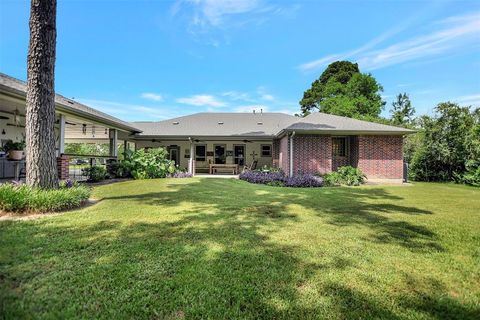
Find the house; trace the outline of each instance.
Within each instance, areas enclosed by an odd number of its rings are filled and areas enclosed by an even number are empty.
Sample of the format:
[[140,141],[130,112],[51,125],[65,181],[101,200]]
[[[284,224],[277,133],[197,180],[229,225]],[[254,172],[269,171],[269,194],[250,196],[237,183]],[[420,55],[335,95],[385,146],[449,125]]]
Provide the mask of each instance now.
[[[67,98],[57,95],[56,99],[58,142],[59,171],[62,179],[68,171],[68,156],[64,152],[64,142],[109,142],[111,146],[110,158],[116,158],[116,145],[123,142],[126,147],[145,148],[164,147],[168,150],[169,156],[178,166],[186,168],[193,173],[208,172],[210,164],[235,164],[241,167],[256,162],[258,167],[273,166],[281,168],[289,175],[309,173],[325,173],[336,169],[341,166],[349,165],[360,168],[370,179],[394,179],[399,181],[403,180],[403,136],[414,132],[408,129],[321,113],[314,113],[303,118],[281,113],[199,113],[157,122],[134,122],[128,123]],[[24,118],[26,84],[19,80],[0,74],[0,115],[4,114],[7,118],[18,115]],[[22,123],[10,127],[1,139],[10,139],[23,130]],[[0,120],[1,129],[13,123],[9,120]]]
[[[209,163],[227,163],[243,165],[258,161],[258,166],[273,166],[281,168],[289,175],[309,173],[327,173],[341,166],[349,165],[360,168],[370,179],[403,179],[403,136],[413,132],[412,130],[370,122],[321,113],[314,113],[302,118],[280,113],[259,113],[200,113],[157,122],[137,122],[131,123],[142,132],[135,134],[136,148],[166,147],[172,159],[181,166],[196,172],[207,171]],[[194,165],[192,170],[189,163],[191,159]]]

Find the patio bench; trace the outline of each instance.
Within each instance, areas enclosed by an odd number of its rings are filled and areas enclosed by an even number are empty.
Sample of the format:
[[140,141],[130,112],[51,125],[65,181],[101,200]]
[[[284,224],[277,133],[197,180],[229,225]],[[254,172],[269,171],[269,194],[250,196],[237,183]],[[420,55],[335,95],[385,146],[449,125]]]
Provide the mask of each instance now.
[[239,168],[237,164],[210,164],[209,167],[210,170],[209,171],[210,174],[213,174],[218,172],[218,169],[222,169],[231,170],[232,172],[232,174],[238,174]]

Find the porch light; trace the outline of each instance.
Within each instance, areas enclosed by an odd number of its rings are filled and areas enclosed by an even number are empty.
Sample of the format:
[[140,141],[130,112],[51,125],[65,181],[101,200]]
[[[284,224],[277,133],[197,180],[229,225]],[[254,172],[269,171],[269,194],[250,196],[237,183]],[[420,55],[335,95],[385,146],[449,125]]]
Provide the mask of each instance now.
[[85,125],[84,123],[82,126],[82,134],[85,135],[86,135],[87,127],[86,123]]
[[218,122],[219,125],[223,125],[225,123],[221,121]]
[[92,137],[95,137],[95,127],[93,124],[92,129]]

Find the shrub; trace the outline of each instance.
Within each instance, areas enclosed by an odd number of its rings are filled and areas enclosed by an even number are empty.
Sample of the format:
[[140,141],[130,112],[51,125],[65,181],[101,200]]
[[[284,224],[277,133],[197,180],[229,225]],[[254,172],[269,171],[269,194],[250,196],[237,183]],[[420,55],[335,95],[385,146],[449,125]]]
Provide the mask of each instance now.
[[79,185],[75,185],[69,188],[65,187],[49,190],[33,188],[23,184],[16,185],[16,184],[7,183],[0,185],[0,209],[5,211],[16,212],[44,212],[64,210],[79,206],[90,197],[90,189],[84,186]]
[[177,170],[173,161],[169,160],[167,151],[163,148],[152,148],[147,151],[143,149],[132,151],[127,150],[124,154],[124,158],[117,167],[117,174],[115,175],[125,177],[131,176],[135,179],[143,179],[164,178],[168,175],[174,174]]
[[273,172],[251,171],[243,171],[239,176],[240,179],[251,183],[262,184],[278,185],[280,181],[282,186],[286,177],[283,172]]
[[82,174],[88,177],[88,181],[93,182],[97,182],[105,180],[108,176],[107,172],[105,168],[100,166],[93,166],[82,169]]
[[239,178],[248,182],[253,183],[260,184],[264,184],[272,186],[299,187],[321,187],[323,184],[323,178],[308,174],[289,177],[286,177],[283,171],[270,172],[256,171],[245,171],[240,174]]
[[471,161],[467,161],[467,162],[466,166],[467,170],[464,174],[458,177],[458,182],[464,183],[470,185],[480,187],[480,162],[479,162],[472,160]]
[[286,178],[284,184],[287,187],[322,187],[323,185],[323,178],[312,174],[306,174],[304,175],[299,175]]
[[349,166],[345,166],[343,167],[339,167],[336,172],[331,172],[323,175],[323,177],[325,184],[331,186],[336,185],[340,185],[357,186],[365,183],[366,177],[360,169]]

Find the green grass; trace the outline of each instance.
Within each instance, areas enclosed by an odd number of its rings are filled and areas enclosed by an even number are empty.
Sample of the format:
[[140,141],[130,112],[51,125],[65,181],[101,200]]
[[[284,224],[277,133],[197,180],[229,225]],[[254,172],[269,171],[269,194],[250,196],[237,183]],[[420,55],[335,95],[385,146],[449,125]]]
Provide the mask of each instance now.
[[0,313],[6,318],[190,319],[194,318],[233,319],[383,318],[388,319],[479,319],[480,312],[480,189],[452,184],[416,184],[412,186],[386,186],[346,188],[292,189],[250,184],[236,180],[195,178],[131,181],[96,187],[93,195],[102,201],[93,206],[58,216],[26,221],[5,221],[0,223]]

